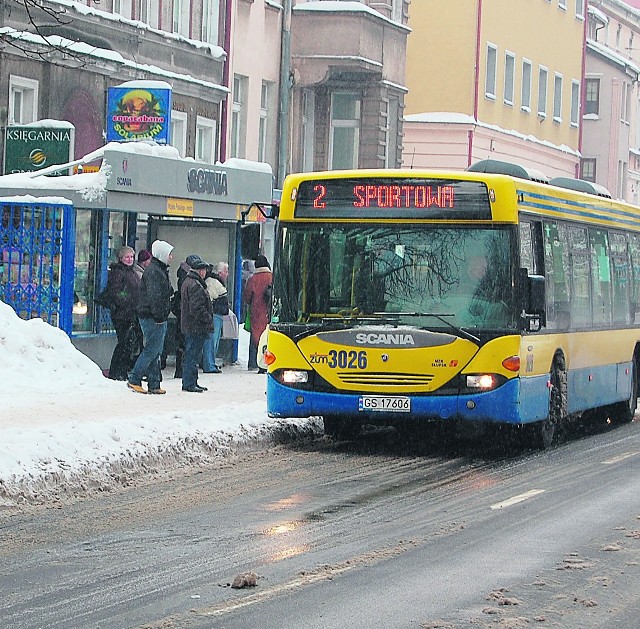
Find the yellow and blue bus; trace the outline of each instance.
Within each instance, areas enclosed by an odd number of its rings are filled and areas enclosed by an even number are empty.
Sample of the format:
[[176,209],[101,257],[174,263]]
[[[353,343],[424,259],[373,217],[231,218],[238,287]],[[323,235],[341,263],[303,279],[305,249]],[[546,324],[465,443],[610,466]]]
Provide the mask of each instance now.
[[619,423],[632,421],[636,409],[640,352],[640,208],[606,198],[600,187],[578,180],[534,181],[524,169],[513,167],[517,176],[474,169],[458,172],[399,170],[353,170],[288,175],[283,187],[275,244],[272,312],[265,360],[268,365],[267,408],[270,417],[322,417],[327,435],[353,435],[365,424],[389,424],[425,420],[488,423],[523,427],[537,447],[549,447],[565,422],[577,419],[585,412]]

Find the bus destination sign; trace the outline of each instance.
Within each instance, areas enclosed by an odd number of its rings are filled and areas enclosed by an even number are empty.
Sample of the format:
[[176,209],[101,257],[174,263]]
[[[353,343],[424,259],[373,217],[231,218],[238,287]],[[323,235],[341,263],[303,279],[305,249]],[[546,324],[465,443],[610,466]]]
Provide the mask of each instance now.
[[297,192],[295,216],[299,218],[347,218],[351,217],[374,218],[410,218],[491,220],[491,209],[487,187],[483,182],[459,180],[378,177],[372,178],[343,178],[302,181]]

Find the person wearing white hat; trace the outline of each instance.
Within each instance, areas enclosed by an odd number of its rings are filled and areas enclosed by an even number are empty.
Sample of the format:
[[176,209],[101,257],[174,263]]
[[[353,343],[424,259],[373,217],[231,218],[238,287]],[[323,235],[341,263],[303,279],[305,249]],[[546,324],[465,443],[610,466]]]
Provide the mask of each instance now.
[[[151,262],[144,272],[141,281],[138,308],[138,316],[143,335],[143,349],[135,364],[129,373],[127,383],[129,388],[138,393],[161,394],[167,393],[160,386],[162,375],[160,364],[160,358],[164,345],[171,300],[173,293],[169,277],[169,267],[172,257],[173,246],[165,241],[157,240],[153,242],[151,250],[152,256]],[[147,391],[142,386],[142,379],[146,376],[148,384]]]

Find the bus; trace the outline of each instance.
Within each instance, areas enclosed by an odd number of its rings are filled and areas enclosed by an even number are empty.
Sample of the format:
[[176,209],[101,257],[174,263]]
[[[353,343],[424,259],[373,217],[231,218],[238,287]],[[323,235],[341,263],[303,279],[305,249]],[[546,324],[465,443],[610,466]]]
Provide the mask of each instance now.
[[640,353],[640,208],[607,198],[605,189],[581,180],[536,178],[515,164],[504,173],[473,166],[465,171],[361,170],[292,174],[284,183],[276,230],[272,307],[265,358],[268,367],[267,410],[271,417],[323,417],[325,434],[342,438],[357,434],[365,424],[388,425],[427,421],[452,422],[459,426],[514,426],[537,448],[551,447],[564,425],[588,415],[612,423],[631,422],[636,410]]

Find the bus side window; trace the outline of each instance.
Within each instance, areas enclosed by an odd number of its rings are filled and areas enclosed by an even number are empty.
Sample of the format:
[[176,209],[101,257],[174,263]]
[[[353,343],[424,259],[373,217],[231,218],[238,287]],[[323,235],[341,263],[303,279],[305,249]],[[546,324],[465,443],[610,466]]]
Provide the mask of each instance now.
[[622,233],[610,232],[610,245],[613,285],[613,321],[617,324],[630,324],[632,319],[631,296],[631,271],[629,262],[627,240],[626,235]]
[[551,329],[568,329],[570,321],[569,259],[567,231],[564,224],[549,221],[544,223],[542,236],[544,255],[544,273],[546,280],[547,304],[547,327]]
[[587,229],[582,227],[570,226],[568,230],[569,234],[569,262],[572,298],[570,304],[572,328],[584,328],[591,326],[592,316],[591,291],[590,250],[589,252]]
[[608,241],[608,234],[605,230],[589,228],[589,242],[591,261],[592,317],[593,324],[603,326],[610,326],[612,315],[612,283]]
[[634,234],[629,235],[629,248],[631,260],[631,265],[633,284],[631,295],[632,306],[631,307],[631,316],[632,322],[636,322],[640,321],[640,235]]

